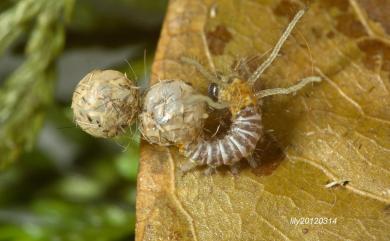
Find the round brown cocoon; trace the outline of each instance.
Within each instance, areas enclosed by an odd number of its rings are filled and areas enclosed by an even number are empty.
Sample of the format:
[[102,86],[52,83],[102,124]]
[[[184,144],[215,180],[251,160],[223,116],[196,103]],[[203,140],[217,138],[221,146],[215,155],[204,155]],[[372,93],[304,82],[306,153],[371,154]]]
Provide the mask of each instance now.
[[148,142],[166,146],[176,144],[183,144],[191,142],[198,138],[202,133],[204,124],[204,120],[207,116],[206,104],[202,101],[198,100],[189,101],[189,97],[198,94],[190,85],[178,80],[164,80],[152,86],[146,95],[144,99],[142,112],[140,116],[140,129],[144,137]]
[[110,138],[124,132],[126,128],[132,123],[139,110],[139,91],[135,84],[119,71],[109,70],[94,70],[86,75],[78,84],[74,92],[72,100],[72,107],[74,115],[74,120],[78,126],[86,132],[95,137]]

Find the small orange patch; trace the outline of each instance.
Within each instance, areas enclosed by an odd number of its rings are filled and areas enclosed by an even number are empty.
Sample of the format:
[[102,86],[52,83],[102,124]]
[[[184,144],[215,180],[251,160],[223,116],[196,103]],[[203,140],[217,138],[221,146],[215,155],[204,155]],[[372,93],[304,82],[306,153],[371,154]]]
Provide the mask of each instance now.
[[226,103],[228,103],[230,107],[229,107],[232,114],[232,117],[235,118],[235,115],[241,110],[246,107],[250,105],[254,105],[256,104],[256,100],[253,93],[252,89],[247,83],[247,82],[237,78],[235,79],[234,79],[232,83],[228,85],[220,91],[219,98],[219,102]]

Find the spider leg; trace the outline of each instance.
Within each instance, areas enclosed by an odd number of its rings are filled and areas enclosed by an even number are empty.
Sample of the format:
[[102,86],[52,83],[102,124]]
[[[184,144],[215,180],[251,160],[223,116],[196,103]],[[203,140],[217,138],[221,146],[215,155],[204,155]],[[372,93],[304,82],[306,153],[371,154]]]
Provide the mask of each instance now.
[[230,166],[230,170],[233,175],[235,176],[239,174],[240,166],[240,162],[237,162],[235,163]]
[[213,74],[210,72],[201,64],[195,59],[183,56],[183,57],[180,58],[181,61],[187,64],[194,66],[198,72],[202,74],[205,78],[211,82],[214,82],[218,84],[224,84],[218,78],[216,74]]
[[259,165],[259,164],[255,158],[254,158],[253,154],[251,155],[250,155],[247,157],[246,158],[249,164],[253,169],[258,167]]
[[267,89],[259,91],[254,95],[259,99],[269,96],[274,95],[280,95],[293,93],[305,87],[307,84],[315,82],[321,82],[322,79],[320,77],[316,76],[311,76],[303,79],[297,84],[293,85],[289,87],[283,88],[279,88]]
[[216,167],[210,166],[208,166],[204,172],[205,177],[206,176],[209,176],[215,173],[216,171]]
[[256,81],[262,74],[272,63],[278,55],[279,52],[284,43],[285,42],[297,23],[301,18],[305,12],[305,10],[300,10],[294,17],[292,21],[291,21],[282,35],[273,49],[270,55],[255,71],[250,77],[247,82],[251,85],[254,85]]
[[223,109],[228,107],[228,105],[226,104],[213,101],[210,97],[204,95],[198,94],[200,95],[193,95],[186,99],[186,102],[190,104],[193,103],[201,102],[205,102],[211,107],[215,109]]
[[190,161],[185,162],[180,168],[181,172],[184,174],[197,167],[198,165],[195,163],[189,160]]

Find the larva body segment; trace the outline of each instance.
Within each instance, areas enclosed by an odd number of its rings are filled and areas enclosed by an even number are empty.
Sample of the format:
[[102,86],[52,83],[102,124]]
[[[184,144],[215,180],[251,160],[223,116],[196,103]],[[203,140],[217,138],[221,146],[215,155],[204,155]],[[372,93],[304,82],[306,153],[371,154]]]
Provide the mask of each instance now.
[[197,140],[184,146],[182,149],[183,154],[188,158],[190,162],[196,165],[206,165],[212,167],[216,167],[224,165],[232,165],[240,161],[241,159],[250,157],[256,148],[257,143],[261,139],[262,135],[261,113],[257,104],[258,104],[251,87],[243,80],[236,78],[230,84],[216,87],[213,83],[214,93],[218,93],[216,97],[220,103],[224,103],[228,106],[232,116],[232,123],[229,130],[220,138],[213,138],[210,140],[197,139]]
[[261,139],[262,135],[261,115],[256,105],[249,105],[236,114],[229,130],[222,138],[208,141],[202,140],[186,145],[184,149],[184,154],[189,160],[197,165],[206,165],[214,167],[225,165],[232,165],[249,156],[253,153],[259,140]]

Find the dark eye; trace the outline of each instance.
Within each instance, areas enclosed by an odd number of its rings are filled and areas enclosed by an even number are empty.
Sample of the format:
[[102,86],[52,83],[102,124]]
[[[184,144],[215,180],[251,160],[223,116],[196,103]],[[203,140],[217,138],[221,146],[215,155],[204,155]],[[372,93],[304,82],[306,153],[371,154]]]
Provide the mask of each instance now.
[[218,99],[219,88],[217,84],[215,83],[211,83],[210,85],[209,83],[208,89],[208,93],[209,97],[213,99],[215,101],[219,100]]

